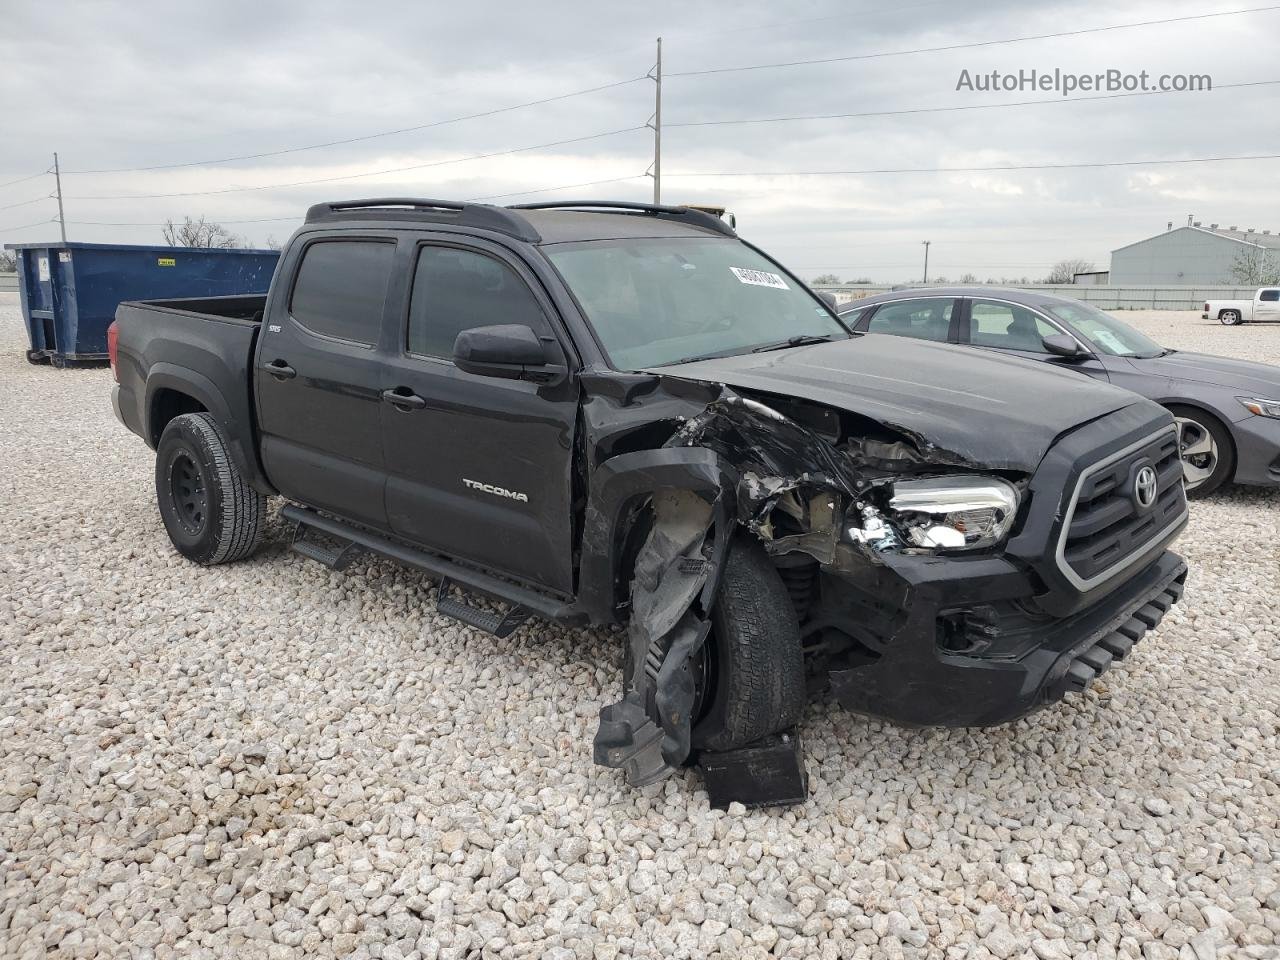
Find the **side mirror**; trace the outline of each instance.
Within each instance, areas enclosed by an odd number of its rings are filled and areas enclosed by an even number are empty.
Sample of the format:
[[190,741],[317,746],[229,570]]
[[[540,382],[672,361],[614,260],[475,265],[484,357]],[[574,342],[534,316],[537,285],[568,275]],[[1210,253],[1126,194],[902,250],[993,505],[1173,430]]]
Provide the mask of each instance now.
[[567,372],[560,349],[552,337],[541,338],[527,325],[507,324],[471,328],[460,332],[455,341],[452,360],[459,369],[476,375],[510,379],[522,379],[544,384],[556,383],[563,379]]
[[1082,360],[1089,355],[1074,337],[1066,334],[1055,334],[1042,337],[1042,345],[1047,353],[1066,359]]
[[835,295],[826,291],[818,293],[819,298],[830,308],[832,312],[837,312],[838,301]]

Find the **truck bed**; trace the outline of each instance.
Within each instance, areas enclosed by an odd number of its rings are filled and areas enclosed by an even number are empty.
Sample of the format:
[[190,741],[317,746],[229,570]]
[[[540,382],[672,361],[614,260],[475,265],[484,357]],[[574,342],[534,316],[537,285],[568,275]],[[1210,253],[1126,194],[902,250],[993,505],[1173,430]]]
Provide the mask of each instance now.
[[193,314],[212,319],[225,319],[242,320],[256,323],[261,321],[267,298],[267,294],[252,294],[215,297],[164,299],[123,302],[120,307],[133,307]]
[[175,415],[203,410],[213,415],[226,431],[231,455],[256,488],[267,489],[255,449],[253,432],[257,423],[252,393],[254,355],[267,295],[236,296],[123,302],[116,310],[118,402],[118,415],[125,425],[154,448],[164,427]]

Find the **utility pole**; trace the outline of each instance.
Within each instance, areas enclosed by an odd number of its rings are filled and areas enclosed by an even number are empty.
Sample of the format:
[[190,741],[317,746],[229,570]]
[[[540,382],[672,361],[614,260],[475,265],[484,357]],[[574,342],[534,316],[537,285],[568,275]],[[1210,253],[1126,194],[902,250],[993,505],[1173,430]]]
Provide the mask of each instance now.
[[928,263],[929,249],[931,241],[926,240],[922,242],[925,249],[924,260],[924,267],[923,284],[927,285],[928,281]]
[[655,83],[655,109],[651,120],[648,124],[654,131],[654,157],[647,175],[652,176],[654,183],[653,200],[654,204],[661,204],[661,133],[662,123],[661,118],[662,96],[662,37],[656,39],[657,46],[656,63],[654,69],[648,75]]
[[53,155],[54,160],[53,171],[55,176],[57,203],[58,201],[58,219],[60,227],[61,237],[62,242],[65,246],[67,242],[60,177],[60,173],[58,156],[55,151]]

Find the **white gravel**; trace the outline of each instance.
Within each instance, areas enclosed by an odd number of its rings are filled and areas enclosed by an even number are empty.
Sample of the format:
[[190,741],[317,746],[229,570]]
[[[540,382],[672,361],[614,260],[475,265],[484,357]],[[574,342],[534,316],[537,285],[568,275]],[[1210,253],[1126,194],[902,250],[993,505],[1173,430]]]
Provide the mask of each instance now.
[[[26,364],[15,294],[0,295],[0,954],[13,957],[552,957],[1139,957],[1145,960],[1280,956],[1278,686],[1277,546],[1280,493],[1236,489],[1196,507],[1181,547],[1193,566],[1185,602],[1089,694],[1005,728],[976,732],[899,729],[814,703],[804,720],[813,793],[808,805],[779,812],[712,812],[694,775],[635,792],[589,758],[597,707],[615,696],[620,674],[618,636],[534,624],[501,641],[437,618],[425,578],[387,562],[367,561],[340,575],[288,553],[283,525],[250,563],[198,570],[172,553],[154,507],[151,452],[112,419],[106,369],[60,371]],[[1280,327],[1219,328],[1189,314],[1125,315],[1171,345],[1280,361]]]

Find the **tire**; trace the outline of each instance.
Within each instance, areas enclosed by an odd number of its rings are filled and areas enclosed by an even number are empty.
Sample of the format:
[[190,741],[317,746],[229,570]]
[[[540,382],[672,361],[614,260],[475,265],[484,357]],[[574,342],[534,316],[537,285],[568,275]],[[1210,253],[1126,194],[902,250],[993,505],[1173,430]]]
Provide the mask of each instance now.
[[1200,499],[1210,496],[1233,476],[1236,459],[1234,445],[1229,432],[1218,418],[1197,407],[1170,404],[1168,408],[1178,421],[1180,449],[1185,448],[1195,449],[1200,439],[1206,436],[1211,442],[1213,463],[1207,476],[1203,476],[1203,471],[1210,462],[1197,456],[1195,462],[1184,462],[1188,499]]
[[1240,311],[1235,310],[1225,310],[1220,312],[1219,316],[1220,324],[1229,326],[1239,325],[1242,319]]
[[181,555],[204,566],[239,561],[251,555],[259,544],[263,532],[266,498],[251,488],[230,457],[222,430],[209,413],[181,414],[166,425],[157,448],[155,478],[159,511],[172,543]]
[[806,701],[804,663],[798,624],[788,591],[762,546],[749,535],[740,533],[731,542],[712,617],[712,630],[704,649],[702,705],[692,736],[693,747],[721,751],[740,747],[798,723]]

